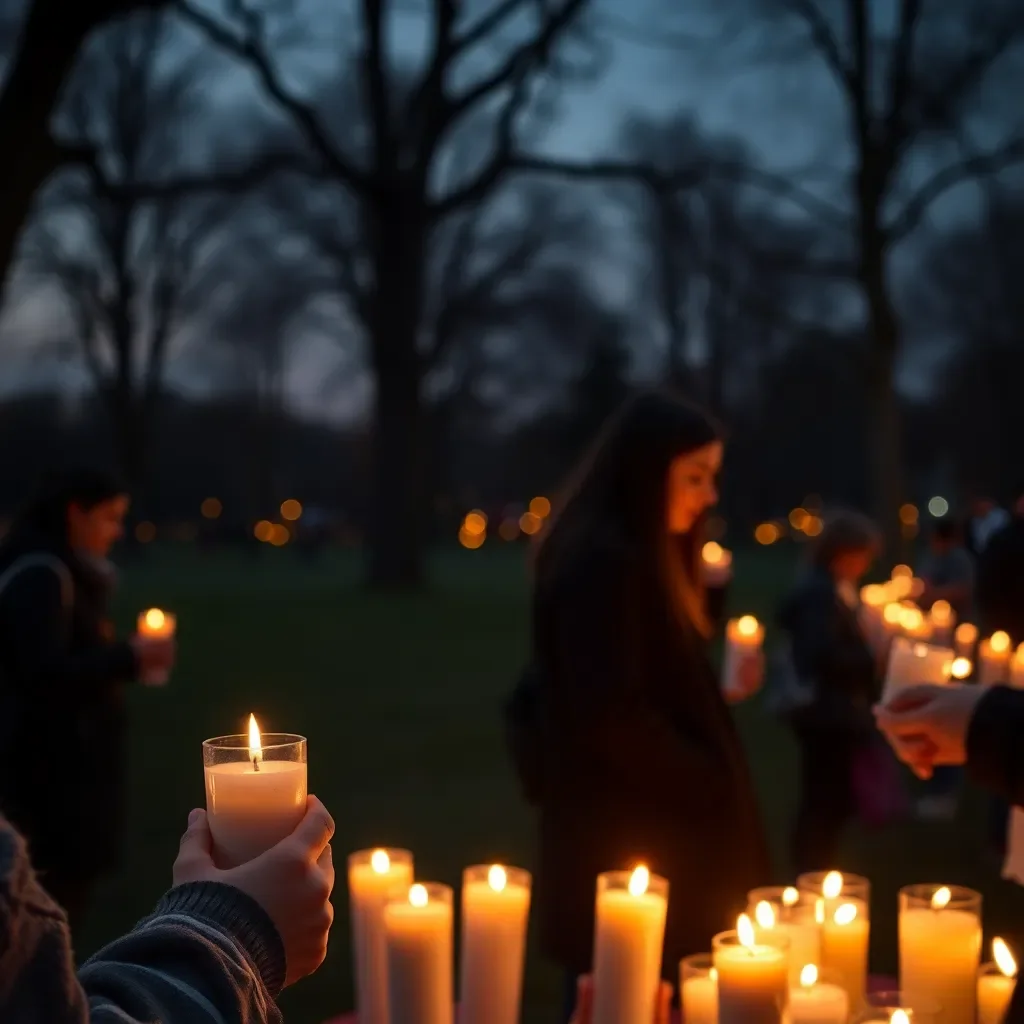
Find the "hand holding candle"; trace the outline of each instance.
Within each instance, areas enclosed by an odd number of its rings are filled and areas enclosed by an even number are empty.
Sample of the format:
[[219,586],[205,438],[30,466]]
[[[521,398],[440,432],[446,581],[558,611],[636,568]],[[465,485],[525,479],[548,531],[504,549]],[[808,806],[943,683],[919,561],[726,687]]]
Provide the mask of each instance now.
[[904,637],[897,637],[892,644],[883,692],[883,702],[889,701],[902,689],[919,684],[942,685],[949,682],[955,658],[954,650],[911,640]]
[[132,642],[139,665],[140,679],[145,685],[160,686],[167,682],[174,659],[175,653],[176,616],[155,607],[138,614],[136,634]]
[[977,998],[978,1004],[978,1024],[1003,1024],[1015,990],[1017,975],[1017,962],[1004,941],[997,937],[992,944],[994,962],[983,966],[979,974]]

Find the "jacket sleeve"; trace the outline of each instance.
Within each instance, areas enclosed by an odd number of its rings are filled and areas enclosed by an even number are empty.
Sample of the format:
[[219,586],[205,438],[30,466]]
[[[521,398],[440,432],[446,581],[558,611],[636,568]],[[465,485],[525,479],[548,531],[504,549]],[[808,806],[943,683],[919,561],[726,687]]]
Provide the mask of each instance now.
[[1020,739],[1024,734],[1024,692],[1004,686],[993,686],[978,704],[968,730],[966,746],[968,770],[980,786],[1003,797],[1016,806],[1024,806],[1024,744]]
[[728,792],[711,738],[695,732],[687,734],[651,701],[647,673],[666,671],[664,666],[650,664],[645,651],[639,645],[651,624],[641,621],[648,603],[637,600],[627,570],[614,564],[601,567],[595,565],[580,575],[555,603],[553,639],[557,652],[557,669],[552,683],[556,741],[562,746],[563,756],[572,758],[575,752],[603,764],[610,774],[653,792],[669,790],[695,806],[718,806]]
[[6,667],[16,685],[31,690],[46,688],[60,693],[101,687],[113,681],[129,681],[136,677],[137,666],[134,652],[128,643],[106,643],[81,652],[72,652],[69,648],[66,632],[67,613],[63,604],[60,578],[47,566],[36,566],[21,573],[11,581],[2,596],[5,628],[4,654]]

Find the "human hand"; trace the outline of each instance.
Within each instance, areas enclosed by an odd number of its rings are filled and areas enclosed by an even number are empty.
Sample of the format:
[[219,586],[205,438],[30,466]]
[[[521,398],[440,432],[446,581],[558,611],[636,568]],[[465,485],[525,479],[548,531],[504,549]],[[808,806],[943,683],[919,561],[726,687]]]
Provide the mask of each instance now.
[[765,657],[763,651],[759,650],[741,655],[736,670],[732,686],[730,686],[726,695],[730,703],[739,703],[753,696],[759,691],[763,684],[765,673]]
[[[593,999],[594,989],[592,975],[582,975],[577,981],[577,1004],[570,1024],[591,1024],[593,1011]],[[655,1011],[652,1024],[669,1024],[672,989],[668,982],[662,981],[659,986],[655,1007]]]
[[918,685],[901,690],[887,704],[874,707],[876,725],[886,736],[898,757],[922,779],[930,778],[936,765],[962,765],[966,759],[966,735],[977,704],[985,696],[986,688],[976,685],[947,684],[942,686]]
[[166,678],[174,663],[176,655],[176,643],[174,637],[153,637],[137,634],[132,636],[129,642],[135,654],[139,675],[142,680]]
[[173,867],[173,884],[177,885],[192,881],[216,881],[236,887],[257,901],[270,916],[282,940],[286,956],[286,987],[314,972],[325,960],[329,931],[335,914],[329,899],[335,879],[330,841],[336,825],[324,806],[315,796],[309,796],[304,817],[291,835],[252,861],[227,870],[217,868],[212,859],[212,840],[205,811],[197,808],[190,813],[188,829],[182,838],[179,853]]

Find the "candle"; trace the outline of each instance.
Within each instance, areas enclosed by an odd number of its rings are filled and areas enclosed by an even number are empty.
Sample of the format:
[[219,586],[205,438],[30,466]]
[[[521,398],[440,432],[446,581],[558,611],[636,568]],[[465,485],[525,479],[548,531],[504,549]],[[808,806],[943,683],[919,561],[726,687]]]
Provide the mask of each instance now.
[[955,620],[956,616],[949,602],[941,599],[936,601],[932,604],[929,614],[933,641],[943,646],[949,646],[953,640]]
[[894,638],[900,634],[902,629],[902,620],[903,608],[897,603],[889,603],[883,608],[882,617],[882,628],[880,636],[879,656],[887,656]]
[[747,914],[739,916],[736,930],[717,934],[713,940],[713,957],[718,979],[719,1024],[783,1024],[787,1010],[789,985],[788,944],[784,936],[774,935],[771,943],[757,941],[753,924]]
[[802,966],[811,963],[817,964],[821,957],[821,927],[815,916],[815,899],[793,887],[762,887],[748,892],[748,914],[756,922],[759,942],[763,932],[775,929],[789,940],[790,988],[799,985]]
[[746,615],[740,618],[728,620],[726,631],[726,646],[722,682],[723,689],[727,692],[734,692],[740,689],[739,673],[741,664],[746,657],[756,654],[761,650],[764,638],[764,628],[754,616]]
[[850,1015],[849,1000],[846,992],[841,986],[821,981],[817,967],[813,964],[806,964],[799,973],[799,984],[791,988],[789,1000],[789,1024],[847,1024]]
[[355,964],[356,998],[360,1024],[389,1024],[387,974],[387,951],[384,924],[384,909],[389,897],[396,892],[407,893],[413,882],[413,855],[405,849],[381,849],[356,851],[348,857],[348,879]]
[[892,570],[889,588],[895,599],[900,600],[910,596],[914,588],[913,570],[908,565],[897,565]]
[[1016,649],[1010,664],[1010,685],[1019,689],[1024,689],[1024,643],[1021,643]]
[[982,939],[980,894],[964,888],[928,885],[913,885],[900,890],[899,929],[900,988],[905,992],[932,1000],[941,1005],[943,1024],[974,1024],[977,1004],[977,983]]
[[975,645],[978,639],[978,628],[971,623],[965,622],[957,626],[954,633],[954,645],[957,655],[962,657],[973,658]]
[[882,699],[883,703],[887,702],[901,690],[912,685],[921,684],[945,685],[949,681],[955,659],[954,650],[913,641],[898,636],[892,644]]
[[978,682],[982,685],[992,685],[1009,682],[1011,643],[1009,635],[1003,631],[996,631],[988,638],[981,641],[978,654]]
[[931,622],[925,616],[921,609],[911,602],[904,602],[900,607],[900,626],[902,634],[908,638],[926,642],[932,641],[932,629]]
[[524,870],[493,865],[468,867],[463,874],[460,1010],[460,1024],[516,1024],[519,1020],[527,925],[531,892],[531,875]]
[[979,974],[977,994],[978,1010],[978,1024],[1003,1024],[1015,989],[1017,970],[1016,961],[1003,939],[997,937],[993,941],[993,950],[994,962],[983,966]]
[[857,1024],[867,1024],[872,1021],[881,1024],[940,1024],[940,1008],[933,1002],[924,1000],[918,996],[913,997],[901,992],[874,992],[867,995],[865,1008],[855,1019]]
[[645,1022],[653,1019],[660,980],[669,885],[668,881],[640,865],[631,873],[622,871],[606,872],[598,876],[597,885],[593,973],[594,994],[592,1024],[623,1024],[627,1022]]
[[710,541],[703,546],[702,557],[705,584],[709,587],[716,588],[725,587],[732,579],[732,553],[714,541]]
[[391,897],[384,908],[384,925],[387,957],[389,1020],[395,1024],[453,1024],[453,903],[451,887],[431,883],[411,885],[406,894]]
[[[176,615],[164,611],[158,608],[151,608],[138,614],[136,632],[140,637],[169,640],[175,636],[176,630]],[[169,677],[169,669],[165,668],[151,669],[143,675],[142,682],[148,685],[162,685],[166,683]]]
[[859,616],[861,627],[872,648],[879,654],[883,651],[888,641],[889,635],[884,617],[885,608],[893,599],[888,585],[878,584],[870,584],[861,588]]
[[291,834],[305,814],[307,794],[306,738],[290,734],[268,734],[262,738],[254,716],[250,715],[249,736],[223,736],[204,741],[203,748],[207,812],[218,867],[227,868],[252,860]]
[[680,962],[680,997],[683,1020],[688,1024],[718,1024],[718,995],[717,972],[714,967],[712,953],[690,955]]

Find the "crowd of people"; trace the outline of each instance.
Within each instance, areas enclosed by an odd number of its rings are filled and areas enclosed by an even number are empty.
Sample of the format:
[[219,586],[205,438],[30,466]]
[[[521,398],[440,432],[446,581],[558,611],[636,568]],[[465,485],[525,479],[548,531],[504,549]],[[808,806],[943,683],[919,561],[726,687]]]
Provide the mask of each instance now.
[[[725,455],[722,433],[704,412],[667,395],[636,396],[614,417],[571,479],[535,549],[532,658],[505,711],[509,745],[526,798],[538,811],[535,898],[544,953],[565,971],[565,1021],[588,1024],[594,923],[593,878],[611,865],[644,862],[672,885],[663,952],[667,975],[745,908],[746,893],[772,873],[750,767],[728,705],[760,691],[768,668],[760,652],[742,657],[734,685],[724,692],[710,654],[718,623],[702,581],[702,526],[717,497],[716,481]],[[281,1019],[274,998],[323,963],[331,922],[333,821],[315,796],[293,835],[251,862],[225,871],[214,862],[205,812],[193,811],[172,871],[172,888],[136,928],[75,969],[72,940],[97,878],[115,866],[123,820],[125,684],[171,667],[174,640],[113,637],[106,611],[114,574],[107,560],[129,506],[125,489],[102,473],[63,474],[43,487],[0,547],[0,1019],[26,1021],[272,1022]],[[1024,804],[1024,694],[1005,686],[913,687],[879,707],[880,664],[861,627],[858,586],[880,551],[875,525],[855,512],[831,514],[779,615],[790,671],[800,679],[805,696],[785,711],[800,753],[799,805],[791,854],[797,871],[835,865],[843,829],[854,812],[852,775],[859,750],[885,736],[900,759],[935,786],[930,807],[953,792],[961,764],[1006,804]],[[962,540],[956,528],[939,522],[930,538],[922,602],[944,600],[986,626],[1024,637],[1024,502],[1010,516],[979,505]],[[667,1021],[669,987],[658,1001],[658,1022]],[[1015,1004],[1010,1021],[1024,1020],[1024,1006]]]

